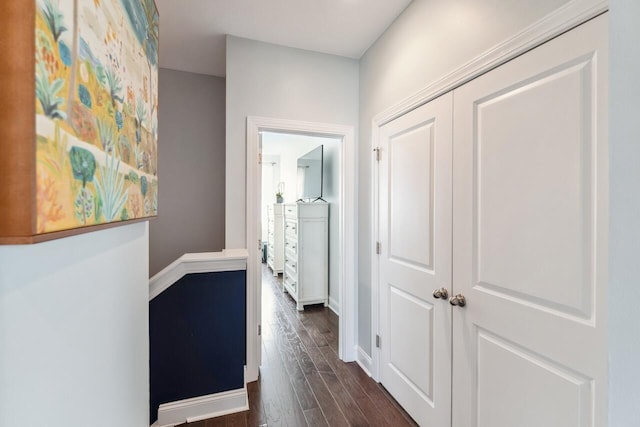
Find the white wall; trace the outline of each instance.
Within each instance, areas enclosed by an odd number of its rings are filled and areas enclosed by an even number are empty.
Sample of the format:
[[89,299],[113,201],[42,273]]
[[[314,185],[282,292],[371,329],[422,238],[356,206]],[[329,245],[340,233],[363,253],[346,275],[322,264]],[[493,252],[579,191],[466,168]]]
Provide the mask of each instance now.
[[359,344],[366,353],[371,354],[371,295],[370,282],[371,222],[371,123],[374,116],[436,81],[495,45],[508,38],[568,1],[563,0],[513,1],[499,0],[414,0],[389,28],[364,55],[360,63],[359,190],[358,194],[359,266],[358,274]]
[[267,243],[268,237],[268,230],[267,223],[268,219],[267,208],[268,205],[276,203],[276,194],[278,190],[278,185],[280,173],[280,160],[279,156],[267,155],[263,153],[262,159],[261,192],[261,222],[262,226],[261,229],[262,241]]
[[[262,134],[262,143],[263,155],[272,158],[275,156],[279,158],[279,174],[274,178],[275,183],[284,182],[284,203],[295,203],[297,199],[297,160],[301,156],[324,143],[327,138],[322,138],[303,135],[275,133],[266,132]],[[275,191],[270,196],[269,200],[275,201]],[[277,191],[277,184],[274,190]]]
[[340,250],[341,243],[339,231],[340,195],[340,172],[342,159],[341,158],[341,140],[329,139],[324,142],[323,199],[329,203],[329,219],[330,223],[329,232],[329,304],[331,309],[339,315],[340,294],[339,281],[340,277],[339,272]]
[[64,427],[74,425],[145,427],[149,425],[148,274],[148,225],[144,222],[29,246],[0,246],[0,427],[29,426]]
[[635,427],[640,425],[640,336],[638,329],[640,314],[636,304],[640,299],[640,264],[637,259],[640,254],[640,136],[640,51],[637,44],[640,39],[640,3],[636,0],[611,0],[610,5],[610,43],[611,49],[610,68],[610,186],[610,244],[609,320],[609,361],[610,365],[609,392],[609,427]]
[[[278,158],[278,169],[279,174],[274,179],[275,182],[283,182],[285,186],[284,195],[284,203],[294,203],[298,200],[297,187],[297,162],[298,158],[319,146],[331,143],[339,143],[339,141],[328,138],[304,135],[267,132],[263,132],[262,137],[262,146],[263,158],[269,159]],[[268,200],[275,201],[275,192],[269,195]],[[273,190],[277,190],[276,186]]]
[[246,247],[246,191],[246,116],[258,116],[356,126],[358,121],[358,62],[352,59],[274,45],[228,36],[227,42],[226,97],[226,207],[226,248]]

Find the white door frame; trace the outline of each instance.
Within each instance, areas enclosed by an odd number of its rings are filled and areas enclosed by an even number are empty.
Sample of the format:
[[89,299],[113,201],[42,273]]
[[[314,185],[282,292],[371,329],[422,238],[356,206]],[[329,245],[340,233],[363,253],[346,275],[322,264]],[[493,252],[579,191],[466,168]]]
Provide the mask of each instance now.
[[[503,42],[491,48],[474,59],[449,73],[441,79],[376,115],[372,120],[372,148],[377,147],[379,143],[380,128],[394,119],[466,83],[484,73],[595,17],[607,11],[609,7],[609,0],[572,0]],[[373,155],[371,173],[371,198],[372,202],[371,223],[370,273],[371,277],[371,374],[375,381],[379,381],[379,349],[375,348],[376,337],[379,333],[379,262],[375,247],[378,240],[379,218],[378,214],[379,174],[375,155]]]
[[357,310],[356,295],[357,266],[355,253],[357,238],[355,225],[357,192],[356,181],[357,166],[355,152],[355,136],[354,127],[348,126],[251,116],[247,116],[247,157],[246,161],[247,177],[246,189],[247,223],[246,227],[247,245],[249,254],[247,271],[247,382],[257,380],[260,361],[260,338],[257,330],[260,323],[261,283],[260,262],[258,242],[261,238],[259,231],[259,218],[253,214],[261,209],[261,202],[258,198],[260,193],[261,171],[259,160],[260,131],[302,134],[341,139],[340,186],[339,233],[340,238],[339,271],[339,357],[346,362],[355,360],[357,336],[356,329]]

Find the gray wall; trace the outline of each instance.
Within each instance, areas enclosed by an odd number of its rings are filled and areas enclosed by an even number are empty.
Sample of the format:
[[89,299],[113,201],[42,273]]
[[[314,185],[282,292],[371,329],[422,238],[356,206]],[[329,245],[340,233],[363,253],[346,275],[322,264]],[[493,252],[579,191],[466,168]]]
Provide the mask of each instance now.
[[515,1],[478,0],[414,0],[407,8],[365,54],[360,63],[360,107],[358,227],[359,237],[358,247],[359,259],[358,282],[359,331],[358,336],[359,344],[366,353],[371,354],[371,313],[370,260],[368,255],[371,251],[371,123],[374,116],[431,84],[500,42],[508,38],[568,1],[563,0]]
[[640,105],[640,49],[638,49],[640,4],[637,0],[611,0],[610,19],[610,44],[611,48],[610,69],[610,223],[609,252],[610,256],[609,273],[609,361],[610,365],[609,392],[609,427],[633,427],[640,426],[640,335],[637,330],[640,323],[640,312],[635,303],[640,300],[640,264],[638,260],[640,249]]
[[119,426],[149,426],[148,249],[148,226],[143,222],[33,245],[17,246],[0,246],[0,426],[34,426],[65,427],[70,425]]
[[246,116],[258,116],[356,126],[358,119],[358,60],[264,43],[227,36],[227,52],[226,167],[227,171],[226,194],[226,248],[242,248],[246,247],[246,127]]
[[223,78],[165,69],[159,70],[159,215],[150,225],[150,276],[154,275],[183,254],[195,252],[220,251],[224,246],[225,152],[225,82]]

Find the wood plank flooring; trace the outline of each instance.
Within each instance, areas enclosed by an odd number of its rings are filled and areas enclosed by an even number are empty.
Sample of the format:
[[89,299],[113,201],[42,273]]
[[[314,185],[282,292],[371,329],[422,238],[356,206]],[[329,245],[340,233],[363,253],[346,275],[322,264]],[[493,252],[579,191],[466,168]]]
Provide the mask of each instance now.
[[289,295],[282,292],[281,277],[275,278],[267,267],[263,265],[263,336],[262,363],[259,380],[248,384],[249,411],[181,425],[181,427],[233,427],[286,426],[290,427],[343,426],[413,426],[417,425],[383,388],[364,373],[355,362],[345,363],[338,358],[338,318],[332,311],[320,305],[307,306],[304,312],[297,312],[293,301]]

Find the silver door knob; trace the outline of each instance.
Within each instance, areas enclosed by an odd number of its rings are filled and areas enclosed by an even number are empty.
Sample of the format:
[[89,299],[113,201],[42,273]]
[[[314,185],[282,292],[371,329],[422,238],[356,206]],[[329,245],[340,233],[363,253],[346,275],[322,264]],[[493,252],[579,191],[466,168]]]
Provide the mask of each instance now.
[[466,300],[464,296],[465,295],[459,294],[454,296],[449,299],[450,304],[454,306],[464,307],[466,304]]
[[436,289],[433,293],[433,297],[437,299],[445,299],[445,301],[448,297],[448,292],[446,288],[439,288],[441,289]]

